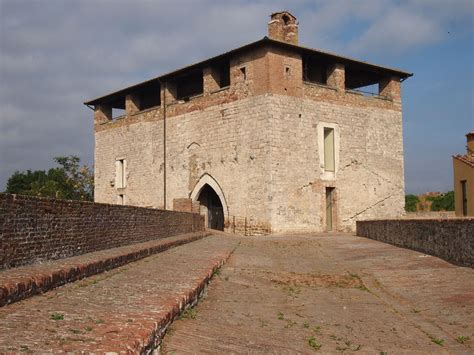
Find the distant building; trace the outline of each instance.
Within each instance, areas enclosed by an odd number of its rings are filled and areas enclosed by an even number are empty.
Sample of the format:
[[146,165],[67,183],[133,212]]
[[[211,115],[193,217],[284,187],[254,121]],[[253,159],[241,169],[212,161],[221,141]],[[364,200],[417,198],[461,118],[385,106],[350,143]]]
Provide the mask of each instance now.
[[[298,20],[287,11],[271,14],[267,37],[203,61],[86,102],[95,109],[95,201],[194,211],[199,202],[209,228],[253,234],[296,231],[354,230],[356,220],[371,218],[395,218],[404,214],[404,168],[402,121],[401,82],[413,74],[401,70],[385,67],[298,45]],[[371,95],[364,92],[373,85],[377,91]],[[166,44],[150,42],[166,51]]]
[[472,131],[466,135],[467,139],[467,152],[464,156],[459,154],[454,156],[453,157],[454,181],[455,205],[456,216],[474,216],[474,131]]

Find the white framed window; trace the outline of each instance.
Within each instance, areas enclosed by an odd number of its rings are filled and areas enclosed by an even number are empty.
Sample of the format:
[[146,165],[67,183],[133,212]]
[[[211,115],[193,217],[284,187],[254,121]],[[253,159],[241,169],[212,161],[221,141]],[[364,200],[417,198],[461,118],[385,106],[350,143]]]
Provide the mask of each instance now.
[[335,154],[334,150],[335,150],[334,128],[326,127],[324,127],[324,170],[327,171],[334,172],[335,170]]
[[115,179],[115,186],[117,189],[120,188],[125,188],[127,185],[127,177],[126,172],[127,164],[126,159],[117,159],[115,163],[115,172],[116,170]]
[[339,165],[340,135],[340,129],[337,123],[323,122],[319,122],[317,126],[317,142],[321,179],[330,181],[335,180]]

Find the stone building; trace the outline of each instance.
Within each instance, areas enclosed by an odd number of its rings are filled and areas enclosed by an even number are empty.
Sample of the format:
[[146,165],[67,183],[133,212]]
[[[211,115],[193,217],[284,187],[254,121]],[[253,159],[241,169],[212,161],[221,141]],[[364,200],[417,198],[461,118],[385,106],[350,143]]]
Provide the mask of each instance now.
[[470,131],[466,136],[467,140],[467,151],[465,155],[460,154],[453,156],[454,182],[455,204],[455,212],[456,216],[474,216],[474,131]]
[[[288,11],[271,14],[267,37],[203,61],[86,102],[94,110],[95,134],[95,201],[191,211],[200,205],[209,227],[250,234],[291,231],[353,230],[357,219],[396,217],[404,214],[404,170],[402,125],[401,82],[413,74],[298,45],[298,22]],[[360,88],[378,86],[377,93],[368,96]]]

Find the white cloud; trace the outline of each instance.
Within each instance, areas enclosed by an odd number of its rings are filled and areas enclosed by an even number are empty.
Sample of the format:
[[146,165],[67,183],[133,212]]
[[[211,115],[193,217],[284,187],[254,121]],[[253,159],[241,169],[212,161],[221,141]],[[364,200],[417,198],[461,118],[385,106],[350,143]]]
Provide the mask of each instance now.
[[292,11],[299,19],[301,44],[363,56],[374,51],[393,51],[402,53],[414,47],[422,47],[442,40],[448,28],[464,28],[472,19],[472,0],[449,1],[381,0],[304,0],[300,1],[268,0],[253,1],[239,0],[220,2],[209,0],[154,1],[148,0],[50,0],[46,1],[0,0],[0,191],[6,179],[13,171],[50,166],[52,157],[61,154],[78,154],[91,164],[93,146],[92,113],[82,105],[83,101],[177,68],[261,38],[266,35],[266,23],[271,12],[286,9]]

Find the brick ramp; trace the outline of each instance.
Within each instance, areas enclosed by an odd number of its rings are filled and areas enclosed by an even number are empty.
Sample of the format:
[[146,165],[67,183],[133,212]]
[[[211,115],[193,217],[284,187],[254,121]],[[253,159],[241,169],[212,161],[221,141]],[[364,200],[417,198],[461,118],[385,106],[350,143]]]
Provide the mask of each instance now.
[[208,236],[210,232],[198,232],[141,243],[85,254],[79,256],[27,266],[0,271],[0,307],[50,290],[59,286],[110,270],[126,264],[186,243],[192,242]]
[[231,237],[211,236],[195,242],[183,245],[102,274],[60,287],[47,293],[0,308],[0,353],[21,351],[48,352],[56,353],[61,352],[147,352],[154,348],[168,325],[186,305],[195,301],[213,274],[227,259],[238,244],[237,239]]

